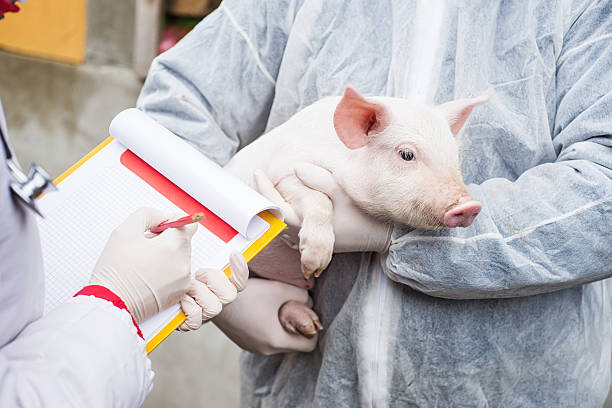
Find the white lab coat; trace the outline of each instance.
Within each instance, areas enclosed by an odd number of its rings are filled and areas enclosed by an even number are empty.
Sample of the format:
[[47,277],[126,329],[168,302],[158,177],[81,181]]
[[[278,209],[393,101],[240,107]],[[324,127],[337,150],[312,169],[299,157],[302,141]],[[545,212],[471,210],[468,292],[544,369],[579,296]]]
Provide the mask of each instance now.
[[[152,388],[153,374],[150,361],[146,354],[144,341],[139,337],[128,313],[114,306],[110,302],[92,297],[80,296],[72,299],[43,317],[44,283],[39,240],[35,216],[10,193],[8,171],[5,151],[0,143],[0,407],[139,407]],[[7,134],[2,108],[0,103],[0,124],[5,135]]]

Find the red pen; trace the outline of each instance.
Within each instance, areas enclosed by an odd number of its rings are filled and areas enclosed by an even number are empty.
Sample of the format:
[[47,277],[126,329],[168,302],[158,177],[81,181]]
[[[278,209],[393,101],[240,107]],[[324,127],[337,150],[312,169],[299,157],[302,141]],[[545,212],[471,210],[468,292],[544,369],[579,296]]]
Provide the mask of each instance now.
[[157,226],[150,229],[152,233],[158,234],[169,228],[177,228],[194,223],[201,221],[205,217],[203,212],[198,213],[180,218],[174,221],[165,221],[161,223]]

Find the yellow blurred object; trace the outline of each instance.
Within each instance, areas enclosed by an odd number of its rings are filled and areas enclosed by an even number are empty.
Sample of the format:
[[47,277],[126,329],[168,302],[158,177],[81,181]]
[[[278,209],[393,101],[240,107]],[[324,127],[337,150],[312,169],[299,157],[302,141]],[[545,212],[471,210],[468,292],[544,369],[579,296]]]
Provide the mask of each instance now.
[[84,62],[85,50],[87,15],[87,0],[31,0],[26,3],[17,3],[21,10],[17,13],[7,13],[4,19],[0,21],[0,48],[24,54],[77,64]]

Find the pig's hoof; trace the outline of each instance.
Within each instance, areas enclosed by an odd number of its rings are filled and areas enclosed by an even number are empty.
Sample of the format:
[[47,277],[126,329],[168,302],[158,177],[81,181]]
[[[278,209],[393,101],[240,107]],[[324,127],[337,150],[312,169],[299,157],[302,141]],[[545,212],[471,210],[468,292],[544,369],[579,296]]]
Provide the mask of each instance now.
[[333,230],[328,233],[315,235],[316,239],[313,239],[313,235],[302,233],[303,229],[300,233],[300,256],[302,272],[305,278],[308,279],[313,275],[318,278],[320,275],[330,263],[333,253],[334,238]]
[[318,317],[314,311],[303,304],[299,302],[290,300],[284,303],[280,308],[278,314],[279,321],[285,330],[289,333],[297,335],[302,335],[308,338],[312,338],[319,331],[323,329]]
[[318,251],[311,248],[307,248],[301,251],[301,268],[305,279],[310,279],[311,276],[319,277],[321,274],[329,264],[331,260],[332,252],[323,250]]

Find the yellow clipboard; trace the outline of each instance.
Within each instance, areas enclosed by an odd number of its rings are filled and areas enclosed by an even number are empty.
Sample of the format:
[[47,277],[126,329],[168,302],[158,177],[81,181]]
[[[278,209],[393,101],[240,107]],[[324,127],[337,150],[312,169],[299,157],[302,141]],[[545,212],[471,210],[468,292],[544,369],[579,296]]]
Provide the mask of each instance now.
[[[271,226],[242,253],[247,263],[276,237],[287,225],[268,211],[262,211],[257,215]],[[185,321],[185,314],[181,311],[169,322],[151,338],[146,342],[146,350],[148,354],[152,351],[165,339]],[[84,164],[112,142],[114,138],[110,136],[83,157],[54,180],[54,185],[62,187],[59,185]],[[229,279],[231,273],[229,266],[223,271]]]

